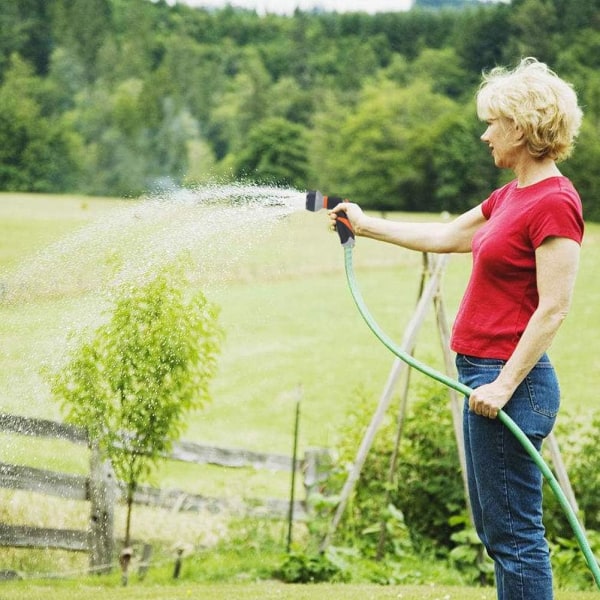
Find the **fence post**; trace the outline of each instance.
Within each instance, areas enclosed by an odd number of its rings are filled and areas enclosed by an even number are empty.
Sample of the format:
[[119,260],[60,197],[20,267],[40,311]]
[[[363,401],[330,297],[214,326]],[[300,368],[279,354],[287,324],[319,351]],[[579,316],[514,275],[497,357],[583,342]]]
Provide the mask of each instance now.
[[329,476],[332,466],[332,457],[330,451],[322,448],[310,448],[305,451],[304,461],[303,480],[305,491],[306,514],[310,514],[314,512],[314,508],[311,501],[313,495],[318,494],[322,491],[323,487]]
[[110,461],[103,459],[97,445],[93,444],[91,449],[90,460],[89,498],[91,504],[90,521],[89,529],[90,571],[97,573],[107,573],[111,572],[114,553],[114,506],[116,498],[116,482]]

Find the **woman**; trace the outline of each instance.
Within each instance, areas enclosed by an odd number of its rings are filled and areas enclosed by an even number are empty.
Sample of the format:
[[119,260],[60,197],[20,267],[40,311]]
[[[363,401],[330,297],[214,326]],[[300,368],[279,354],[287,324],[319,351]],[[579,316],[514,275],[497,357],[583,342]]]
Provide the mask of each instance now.
[[538,449],[554,425],[559,405],[559,387],[546,351],[569,310],[578,266],[583,224],[580,198],[570,181],[562,175],[556,164],[569,156],[583,117],[573,89],[542,63],[527,57],[513,70],[497,68],[486,74],[477,95],[477,112],[487,127],[480,139],[489,146],[496,167],[512,170],[516,179],[492,193],[483,203],[448,223],[401,223],[368,216],[355,203],[340,204],[329,213],[333,224],[339,211],[345,211],[357,236],[365,236],[422,252],[473,252],[473,271],[455,321],[451,338],[460,380],[475,391],[465,400],[464,433],[470,497],[476,529],[495,565],[497,596],[500,600],[547,600],[553,598],[551,565],[542,522],[542,474],[515,437],[496,418],[501,408],[513,419]]

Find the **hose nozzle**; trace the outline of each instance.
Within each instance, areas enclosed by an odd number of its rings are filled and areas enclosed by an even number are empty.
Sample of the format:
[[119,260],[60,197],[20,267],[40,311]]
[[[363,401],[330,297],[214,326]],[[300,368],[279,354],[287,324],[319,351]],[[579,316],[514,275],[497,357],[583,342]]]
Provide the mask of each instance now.
[[[313,212],[316,212],[322,209],[330,210],[339,204],[348,201],[340,197],[325,196],[318,190],[307,191],[306,198],[306,209]],[[355,239],[353,230],[345,212],[338,212],[336,222],[336,230],[340,238],[340,241],[343,246],[350,245],[354,245]]]

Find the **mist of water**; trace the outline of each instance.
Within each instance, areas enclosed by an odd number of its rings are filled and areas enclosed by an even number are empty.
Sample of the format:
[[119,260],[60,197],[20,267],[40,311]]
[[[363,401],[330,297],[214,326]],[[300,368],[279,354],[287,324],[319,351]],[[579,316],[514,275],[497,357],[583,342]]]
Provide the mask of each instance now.
[[292,189],[237,184],[204,186],[193,190],[179,190],[134,201],[114,209],[23,260],[16,268],[0,274],[0,309],[1,313],[0,343],[4,348],[6,368],[1,376],[0,404],[9,408],[14,405],[18,395],[27,406],[26,412],[33,414],[44,405],[47,388],[39,373],[41,365],[54,368],[61,363],[75,334],[100,322],[115,288],[126,282],[141,282],[151,277],[161,268],[185,256],[191,265],[192,277],[203,289],[227,279],[241,259],[287,216],[304,209],[305,193]]
[[44,296],[57,296],[103,290],[114,284],[145,277],[184,254],[193,258],[198,278],[209,281],[224,275],[228,268],[264,236],[281,218],[304,208],[304,194],[296,190],[248,185],[209,185],[195,190],[181,190],[131,203],[87,225],[27,258],[14,271],[1,275],[2,303],[21,302]]

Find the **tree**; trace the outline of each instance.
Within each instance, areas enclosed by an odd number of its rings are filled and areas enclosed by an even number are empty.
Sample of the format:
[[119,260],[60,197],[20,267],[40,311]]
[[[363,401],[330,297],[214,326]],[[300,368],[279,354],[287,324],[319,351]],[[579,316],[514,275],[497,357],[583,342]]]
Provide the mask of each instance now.
[[60,371],[51,376],[52,396],[61,403],[68,421],[87,428],[90,438],[111,462],[118,479],[125,484],[127,508],[125,535],[125,547],[130,543],[131,516],[134,493],[139,483],[151,473],[159,458],[169,451],[183,430],[187,411],[201,408],[209,399],[209,383],[216,370],[216,356],[219,350],[222,333],[217,323],[217,309],[198,291],[187,301],[179,269],[165,268],[149,281],[138,286],[125,283],[119,291],[109,320],[98,328],[89,340],[84,340],[72,351],[69,361]]
[[415,0],[414,5],[416,7],[426,8],[433,9],[439,9],[451,7],[452,8],[462,8],[466,6],[471,6],[478,3],[480,0]]
[[12,54],[17,53],[33,66],[37,75],[44,75],[47,71],[52,46],[51,27],[48,7],[50,3],[45,0],[3,0],[0,15],[0,77]]
[[149,159],[150,142],[148,132],[144,124],[146,113],[142,110],[143,94],[143,83],[138,80],[124,80],[113,91],[100,84],[92,88],[88,88],[77,96],[76,105],[68,114],[73,127],[85,142],[84,165],[84,176],[79,187],[86,193],[131,196],[142,193],[150,176],[152,163]]
[[43,115],[42,108],[46,91],[40,78],[34,76],[30,66],[15,54],[11,60],[11,65],[0,88],[0,190],[49,192],[70,191],[75,187],[75,181],[81,167],[81,139],[66,123],[62,118],[52,119]]
[[431,184],[430,161],[426,160],[423,153],[424,146],[431,148],[437,121],[458,110],[457,104],[445,96],[432,92],[427,82],[419,80],[404,88],[385,80],[365,87],[356,109],[348,111],[342,121],[335,112],[326,126],[333,133],[325,137],[316,137],[311,145],[311,155],[314,173],[321,172],[336,191],[360,202],[367,208],[382,210],[431,210],[433,203]]
[[586,220],[598,222],[600,218],[600,179],[597,166],[600,160],[600,144],[599,140],[600,124],[589,119],[584,121],[573,155],[566,163],[561,163],[560,167],[564,174],[573,180],[581,197]]
[[503,64],[506,56],[506,46],[512,32],[510,19],[511,7],[502,4],[486,7],[479,7],[475,9],[466,9],[461,15],[461,20],[457,25],[454,31],[455,38],[451,43],[460,59],[463,67],[474,76],[478,78],[482,70],[488,70],[499,64]]
[[187,108],[194,117],[205,123],[208,121],[216,105],[216,99],[221,96],[230,80],[225,74],[229,63],[238,52],[232,48],[230,42],[225,39],[219,46],[199,43],[189,37],[173,35],[164,40],[164,54],[159,68],[151,75],[150,84],[145,92],[151,96],[158,96],[155,101],[158,105],[165,96],[173,99],[179,106]]
[[[575,41],[578,37],[581,30],[587,27],[590,27],[597,30],[600,25],[600,2],[597,0],[551,0],[555,7],[556,14],[560,16],[560,28],[566,35],[568,41]],[[527,2],[527,0],[512,0],[512,4],[517,8],[522,4]],[[559,48],[563,44],[558,44]]]
[[184,179],[188,166],[188,147],[190,143],[199,140],[198,124],[185,108],[178,110],[171,98],[163,97],[155,115],[154,107],[148,108],[146,88],[140,79],[122,80],[112,91],[101,84],[78,95],[77,104],[70,114],[73,126],[86,142],[85,164],[87,176],[81,186],[87,193],[100,194],[138,195],[160,180],[167,178],[178,184]]
[[[218,144],[222,145],[226,154],[240,149],[244,144],[250,129],[269,114],[268,108],[270,103],[269,89],[272,83],[269,74],[255,49],[251,48],[245,51],[240,58],[240,69],[230,81],[229,89],[222,94],[218,105],[213,112],[210,125],[213,132],[219,132],[211,136],[218,138]],[[220,154],[217,150],[217,157],[222,158]]]
[[459,99],[472,92],[472,87],[469,83],[469,75],[460,65],[457,55],[453,48],[447,47],[439,50],[430,48],[424,49],[411,64],[410,69],[413,78],[427,79],[432,82],[432,92],[443,94],[454,99]]
[[372,17],[374,30],[383,33],[387,39],[391,50],[409,59],[415,58],[424,47],[440,48],[450,44],[450,38],[455,30],[460,27],[461,11],[436,11],[415,9],[406,12],[384,13],[377,13]]
[[52,5],[53,44],[69,48],[81,61],[89,80],[93,81],[96,74],[96,61],[98,53],[109,35],[112,25],[111,0],[55,0]]
[[513,57],[534,56],[543,62],[552,63],[559,46],[554,39],[563,14],[557,12],[552,0],[526,0],[514,8],[509,19],[514,35],[509,45],[510,53]]
[[265,183],[289,185],[301,189],[306,188],[308,141],[305,127],[296,123],[292,123],[281,117],[273,117],[260,122],[249,133],[243,150],[235,157],[236,169],[236,176],[247,177]]
[[430,210],[445,211],[456,214],[465,211],[479,203],[487,197],[492,189],[498,186],[501,171],[496,168],[487,148],[479,139],[483,128],[482,123],[477,119],[472,109],[457,112],[440,121],[434,133],[434,140],[424,152],[429,155],[433,173],[432,180],[434,202]]
[[[202,9],[162,0],[4,0],[0,14],[0,87],[4,87],[0,111],[0,185],[4,189],[133,196],[148,191],[159,179],[179,184],[204,180],[208,171],[228,179],[239,167],[256,169],[258,141],[267,131],[279,141],[271,127],[274,116],[304,127],[311,139],[308,176],[320,188],[393,201],[389,208],[399,207],[398,196],[421,209],[456,205],[472,194],[474,180],[464,168],[475,156],[461,157],[460,147],[467,148],[469,132],[460,124],[438,123],[426,107],[434,95],[439,108],[449,98],[462,111],[480,82],[482,70],[516,63],[523,54],[535,55],[576,86],[588,120],[596,124],[600,114],[598,91],[600,0],[513,0],[509,2],[474,0],[419,0],[410,11],[369,14],[295,11],[294,16],[266,15],[229,6],[221,10]],[[31,68],[25,94],[16,91],[15,59]],[[275,165],[282,146],[266,148],[263,164]],[[397,122],[396,117],[411,105],[418,105],[408,123]],[[439,169],[454,167],[472,180],[462,186],[457,176]],[[292,144],[288,157],[297,155],[296,137],[291,136]],[[418,111],[420,90],[424,90],[424,110]],[[303,155],[299,155],[298,176],[304,172]],[[431,191],[438,177],[441,195]],[[575,174],[579,180],[592,177],[586,172]],[[378,99],[373,89],[392,97]],[[191,167],[191,159],[200,160],[203,166]],[[417,94],[412,101],[401,89]]]

